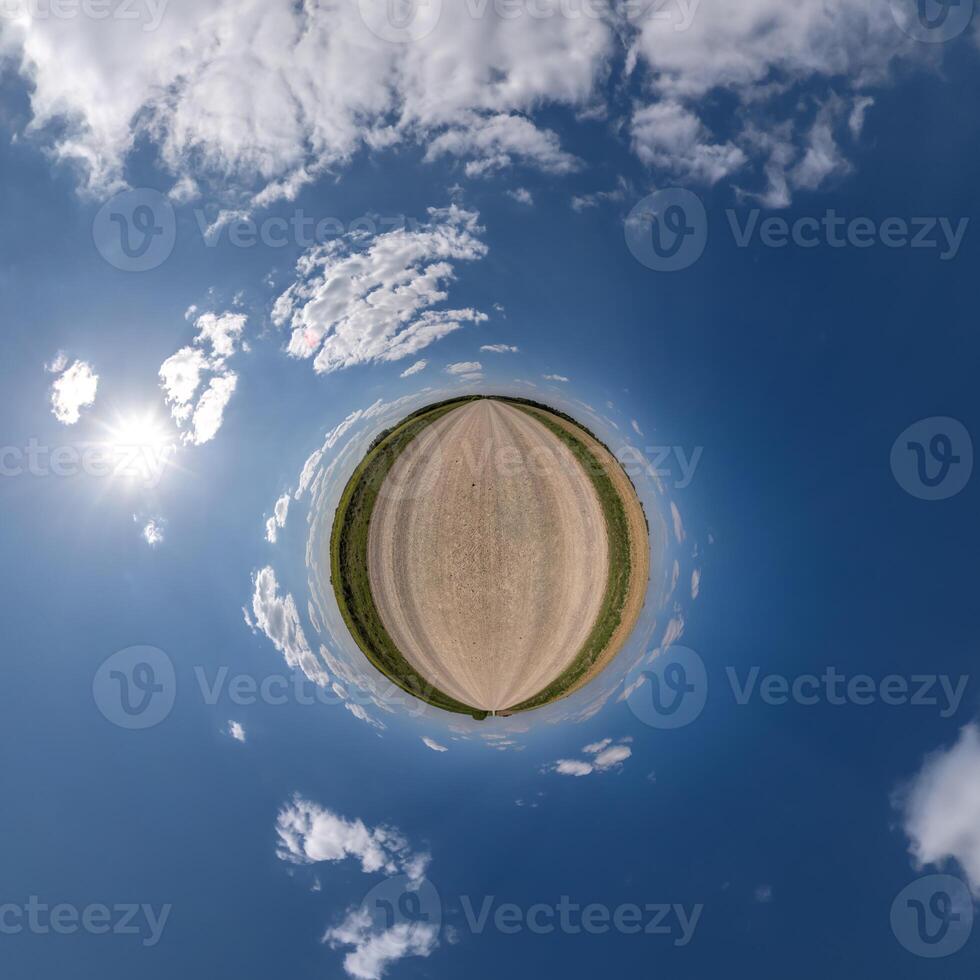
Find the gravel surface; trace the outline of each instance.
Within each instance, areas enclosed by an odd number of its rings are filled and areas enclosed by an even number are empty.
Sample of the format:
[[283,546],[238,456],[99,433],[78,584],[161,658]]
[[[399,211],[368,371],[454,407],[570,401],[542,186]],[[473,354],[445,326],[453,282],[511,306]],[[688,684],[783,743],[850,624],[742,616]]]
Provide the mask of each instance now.
[[568,667],[587,638],[600,609],[608,573],[607,533],[600,504],[587,474],[559,439],[535,419],[505,403],[482,399],[457,408],[427,428],[399,458],[385,480],[372,514],[368,545],[368,565],[373,598],[384,625],[403,654],[419,673],[447,694],[476,708],[499,711],[532,697]]

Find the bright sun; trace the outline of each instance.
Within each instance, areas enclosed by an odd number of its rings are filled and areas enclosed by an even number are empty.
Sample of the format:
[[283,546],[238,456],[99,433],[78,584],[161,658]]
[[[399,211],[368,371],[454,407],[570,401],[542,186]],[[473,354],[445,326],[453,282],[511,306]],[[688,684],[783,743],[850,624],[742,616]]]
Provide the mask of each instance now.
[[116,448],[138,450],[161,450],[175,444],[176,438],[172,430],[151,413],[143,416],[131,415],[121,417],[109,431],[109,439]]
[[113,477],[122,478],[127,483],[140,484],[148,488],[155,488],[168,468],[174,465],[174,459],[178,446],[178,437],[172,427],[152,412],[142,414],[131,413],[118,416],[114,424],[106,425],[106,444],[110,450]]

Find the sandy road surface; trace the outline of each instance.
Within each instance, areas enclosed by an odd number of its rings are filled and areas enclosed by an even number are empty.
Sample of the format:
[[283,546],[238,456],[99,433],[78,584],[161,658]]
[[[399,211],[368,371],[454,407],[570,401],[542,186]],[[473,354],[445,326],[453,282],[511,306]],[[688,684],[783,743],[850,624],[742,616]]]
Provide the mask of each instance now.
[[560,440],[534,418],[504,403],[482,399],[455,409],[423,431],[399,458],[387,476],[372,513],[368,545],[368,566],[373,599],[383,623],[404,656],[421,675],[447,694],[478,709],[501,710],[532,697],[567,668],[587,638],[602,603],[608,568],[607,532],[600,504],[587,474]]

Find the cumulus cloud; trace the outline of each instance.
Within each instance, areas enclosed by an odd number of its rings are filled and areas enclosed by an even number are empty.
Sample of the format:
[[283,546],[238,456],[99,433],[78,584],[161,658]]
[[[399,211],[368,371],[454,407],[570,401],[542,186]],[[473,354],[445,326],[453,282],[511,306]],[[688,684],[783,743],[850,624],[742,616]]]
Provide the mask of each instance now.
[[480,347],[480,352],[497,353],[515,353],[519,352],[519,347],[513,345],[501,344],[494,344],[490,345],[484,345]]
[[464,168],[468,177],[483,176],[510,167],[516,162],[531,164],[547,173],[560,175],[571,173],[579,168],[581,162],[561,149],[559,137],[554,131],[540,129],[526,117],[514,114],[498,114],[488,118],[476,113],[463,118],[462,123],[439,135],[429,143],[425,159],[430,161],[446,154],[469,159]]
[[192,345],[182,348],[165,360],[159,370],[161,386],[175,422],[182,431],[182,442],[191,445],[201,445],[212,440],[222,426],[225,410],[237,386],[237,375],[227,367],[227,361],[239,348],[247,319],[244,314],[234,313],[215,314],[207,312],[196,319],[197,332]]
[[743,150],[729,142],[723,144],[712,142],[710,133],[694,113],[675,102],[668,100],[639,108],[634,112],[631,125],[634,150],[641,161],[674,176],[710,185],[743,166],[747,159]]
[[955,861],[963,870],[974,894],[980,898],[980,727],[973,722],[962,729],[955,743],[926,757],[919,772],[910,783],[896,794],[895,803],[902,813],[904,830],[909,839],[909,850],[918,866],[933,865],[941,867],[948,861]]
[[237,741],[244,743],[246,740],[246,732],[244,726],[237,721],[229,720],[227,732],[230,737]]
[[576,777],[582,777],[619,768],[633,754],[630,747],[631,737],[617,740],[607,737],[583,747],[582,753],[592,758],[580,759],[560,759],[544,767],[543,772],[551,772],[561,775]]
[[348,975],[359,980],[381,980],[390,965],[408,956],[428,957],[438,944],[438,931],[435,925],[423,922],[396,922],[390,929],[378,929],[369,910],[358,908],[350,911],[342,923],[326,932],[324,939],[333,947],[354,947],[344,958],[344,968]]
[[79,164],[92,191],[120,185],[127,160],[141,138],[153,139],[165,167],[175,175],[174,198],[187,200],[210,182],[225,190],[230,181],[261,201],[292,197],[319,174],[346,166],[358,151],[418,143],[427,147],[430,160],[445,155],[463,158],[469,173],[488,173],[514,163],[562,174],[576,165],[552,132],[540,127],[530,114],[544,105],[579,105],[590,100],[614,47],[611,25],[598,18],[473,17],[462,5],[445,4],[433,31],[411,44],[393,44],[367,26],[374,9],[383,18],[384,0],[331,4],[298,4],[286,0],[172,0],[152,31],[144,21],[36,18],[5,28],[5,40],[32,83],[31,104],[36,130],[57,119],[60,125],[44,131],[57,156]]
[[507,190],[507,195],[517,202],[529,206],[533,205],[533,196],[530,191],[522,187]]
[[252,604],[253,621],[256,628],[264,632],[282,654],[290,667],[301,669],[309,679],[324,686],[330,678],[311,651],[301,624],[295,601],[291,594],[280,595],[275,571],[267,565],[256,573],[253,580],[254,588]]
[[95,401],[99,378],[88,362],[77,360],[66,370],[67,358],[63,352],[59,352],[51,363],[45,368],[51,373],[60,373],[51,386],[51,398],[52,412],[58,421],[68,426],[79,421],[81,409],[92,405]]
[[[415,891],[423,885],[430,858],[428,853],[414,848],[398,830],[382,825],[372,828],[359,819],[349,820],[298,795],[278,813],[276,828],[278,837],[277,856],[290,864],[308,865],[355,860],[365,874],[405,875],[406,888]],[[382,922],[372,915],[372,909],[360,906],[348,910],[342,922],[326,931],[322,940],[332,947],[349,949],[344,958],[344,972],[358,980],[379,980],[390,965],[407,956],[427,956],[438,946],[438,925],[430,922]]]
[[373,237],[357,232],[309,250],[297,264],[298,279],[276,301],[271,318],[277,326],[291,328],[287,352],[296,358],[312,358],[315,372],[326,373],[360,364],[398,360],[416,353],[467,323],[486,321],[488,315],[473,309],[433,309],[448,298],[448,285],[455,277],[455,263],[479,260],[487,253],[477,215],[453,205],[445,209],[429,209],[429,221],[416,227],[397,228]]
[[424,744],[431,750],[442,753],[448,751],[447,747],[444,746],[432,739],[426,736],[422,736],[421,739]]
[[298,795],[278,813],[276,828],[278,838],[277,853],[280,859],[295,864],[311,864],[323,862],[338,862],[350,858],[358,861],[364,873],[384,872],[389,875],[406,874],[411,880],[422,880],[430,860],[429,853],[415,851],[399,831],[382,825],[370,829],[360,819],[348,820],[329,810]]
[[288,511],[290,499],[290,495],[288,492],[279,497],[274,505],[273,516],[266,521],[266,540],[270,543],[276,543],[278,535],[278,530],[285,527]]
[[480,362],[473,361],[471,362],[458,362],[449,364],[444,368],[445,372],[451,375],[466,375],[475,373],[482,370],[482,366]]
[[553,771],[561,775],[578,776],[585,776],[593,773],[593,768],[591,764],[587,762],[579,760],[558,760],[553,766]]
[[[367,27],[373,13],[383,20],[384,0],[355,3],[295,3],[290,0],[170,0],[164,17],[137,20],[39,17],[3,23],[3,46],[30,84],[31,133],[55,158],[75,163],[88,190],[103,193],[122,185],[127,162],[138,147],[151,142],[163,169],[173,175],[172,199],[180,202],[204,195],[224,199],[230,211],[291,198],[321,175],[343,171],[361,152],[424,145],[424,160],[458,159],[466,176],[480,179],[509,167],[528,166],[552,175],[571,173],[581,165],[542,120],[564,107],[584,126],[609,116],[612,102],[605,94],[627,92],[634,106],[631,128],[635,152],[655,170],[708,184],[736,171],[784,168],[790,192],[797,178],[816,180],[821,169],[807,142],[814,112],[835,92],[858,112],[841,120],[850,139],[858,134],[871,89],[889,84],[899,61],[938,63],[942,54],[910,41],[899,31],[888,5],[874,0],[745,0],[734,6],[724,0],[702,0],[664,17],[650,7],[640,15],[614,3],[604,17],[497,16],[491,4],[485,16],[474,17],[466,4],[444,4],[433,30],[410,44],[392,43]],[[792,134],[789,157],[775,163],[751,130],[770,133],[785,124]],[[716,137],[702,121],[703,107],[725,96],[727,133]],[[809,154],[811,159],[794,176],[792,170]]]
[[405,378],[412,376],[419,373],[425,369],[428,363],[427,359],[420,359],[412,364],[410,367],[401,372],[400,377]]

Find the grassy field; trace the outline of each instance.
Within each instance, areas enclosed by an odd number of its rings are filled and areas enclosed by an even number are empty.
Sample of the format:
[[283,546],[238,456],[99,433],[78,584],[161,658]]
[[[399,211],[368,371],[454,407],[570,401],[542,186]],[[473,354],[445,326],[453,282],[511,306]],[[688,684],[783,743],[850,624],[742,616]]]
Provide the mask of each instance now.
[[[376,437],[364,459],[351,476],[338,504],[331,535],[331,580],[342,616],[357,644],[377,669],[408,693],[437,708],[482,719],[488,713],[459,702],[435,688],[411,666],[393,642],[382,623],[371,594],[367,557],[370,518],[379,489],[402,450],[426,427],[462,404],[485,396],[470,396],[427,406]],[[590,435],[589,430],[568,416],[528,399],[499,397],[540,421],[569,448],[585,469],[597,493],[607,526],[610,573],[599,615],[582,649],[564,672],[532,698],[510,708],[508,714],[542,706],[567,694],[600,658],[620,622],[622,609],[629,589],[631,572],[629,530],[622,500],[602,464],[581,440],[554,420],[557,415]]]

